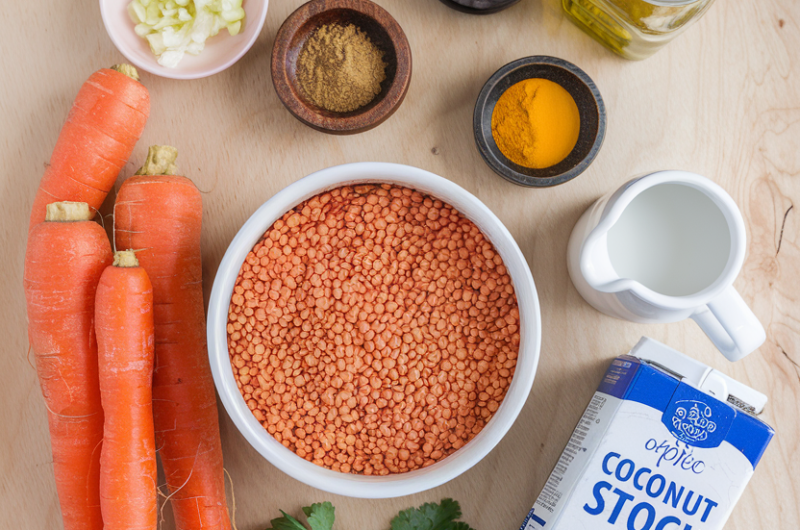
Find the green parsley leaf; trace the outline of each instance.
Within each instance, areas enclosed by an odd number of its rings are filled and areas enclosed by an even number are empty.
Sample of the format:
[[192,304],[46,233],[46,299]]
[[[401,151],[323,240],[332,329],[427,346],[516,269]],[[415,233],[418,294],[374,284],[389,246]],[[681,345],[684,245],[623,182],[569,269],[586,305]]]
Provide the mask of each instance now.
[[335,509],[330,502],[324,502],[322,503],[315,503],[308,507],[303,507],[302,509],[306,516],[311,530],[332,530],[335,518]]
[[[335,518],[335,509],[329,501],[322,503],[317,503],[302,508],[307,518],[308,523],[312,530],[332,530]],[[271,526],[268,530],[307,530],[305,526],[292,516],[281,510],[283,517],[271,520]]]
[[280,510],[284,517],[274,519],[270,521],[271,528],[267,530],[307,530],[299,521],[282,510]]
[[461,515],[461,510],[458,502],[448,498],[442,500],[440,504],[430,503],[424,504],[418,508],[410,508],[399,513],[391,522],[391,530],[473,530],[465,522],[455,522]]
[[[451,499],[447,498],[438,503],[427,503],[417,508],[410,508],[399,513],[391,522],[391,530],[474,530],[466,522],[458,521],[462,514],[459,503]],[[302,508],[307,520],[310,530],[332,530],[335,519],[335,507],[329,502],[323,502]],[[308,530],[305,526],[292,516],[281,510],[283,517],[271,520],[271,530]]]

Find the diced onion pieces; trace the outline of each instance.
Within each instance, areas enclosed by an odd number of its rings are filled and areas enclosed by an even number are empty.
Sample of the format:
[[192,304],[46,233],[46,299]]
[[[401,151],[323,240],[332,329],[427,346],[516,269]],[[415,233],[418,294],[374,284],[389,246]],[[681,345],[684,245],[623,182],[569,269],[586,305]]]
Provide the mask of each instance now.
[[132,0],[128,6],[128,12],[135,25],[134,31],[137,35],[147,40],[153,53],[157,56],[160,65],[170,68],[176,67],[186,53],[197,55],[202,51],[208,38],[216,35],[225,27],[233,37],[241,31],[245,16],[241,0]]

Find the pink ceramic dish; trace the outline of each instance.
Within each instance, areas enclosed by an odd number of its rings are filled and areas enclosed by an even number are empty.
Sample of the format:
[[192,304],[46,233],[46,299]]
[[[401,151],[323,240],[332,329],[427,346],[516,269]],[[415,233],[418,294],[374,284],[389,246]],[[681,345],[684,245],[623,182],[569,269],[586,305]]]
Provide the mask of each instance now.
[[127,13],[127,6],[130,0],[100,0],[101,13],[105,27],[112,41],[120,52],[137,68],[162,77],[177,79],[195,79],[210,76],[228,68],[241,58],[255,42],[265,22],[268,5],[268,0],[244,0],[243,5],[246,15],[244,28],[237,36],[230,36],[224,28],[217,36],[208,39],[204,50],[197,56],[186,54],[176,68],[167,68],[158,64],[156,57],[151,51],[147,40],[140,37],[134,32],[134,24]]

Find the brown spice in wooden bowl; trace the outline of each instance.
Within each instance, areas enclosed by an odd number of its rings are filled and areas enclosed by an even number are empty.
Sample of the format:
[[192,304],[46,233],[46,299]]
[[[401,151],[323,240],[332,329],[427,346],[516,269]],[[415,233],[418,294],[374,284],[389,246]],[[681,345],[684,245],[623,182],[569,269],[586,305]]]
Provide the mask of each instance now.
[[324,25],[317,29],[306,42],[298,58],[297,76],[301,87],[312,102],[318,106],[333,112],[351,112],[369,104],[381,90],[381,84],[386,77],[385,72],[387,65],[383,60],[383,52],[378,49],[364,32],[352,24],[347,25],[332,24]]

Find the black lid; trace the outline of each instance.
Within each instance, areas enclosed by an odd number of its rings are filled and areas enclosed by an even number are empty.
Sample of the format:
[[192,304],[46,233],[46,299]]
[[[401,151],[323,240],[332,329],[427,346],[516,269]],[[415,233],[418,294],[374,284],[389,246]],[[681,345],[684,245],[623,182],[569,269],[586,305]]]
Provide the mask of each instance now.
[[446,5],[458,11],[473,14],[491,14],[506,9],[521,0],[439,0]]

